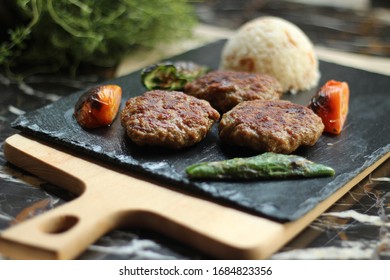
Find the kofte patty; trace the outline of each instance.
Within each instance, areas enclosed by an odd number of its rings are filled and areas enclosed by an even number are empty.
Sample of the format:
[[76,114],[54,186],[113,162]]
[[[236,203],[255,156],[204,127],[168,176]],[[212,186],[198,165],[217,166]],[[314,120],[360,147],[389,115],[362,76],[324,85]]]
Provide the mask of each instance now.
[[264,74],[230,71],[217,70],[209,73],[185,85],[184,92],[195,97],[209,101],[211,105],[221,113],[226,112],[241,102],[249,100],[254,100],[258,99],[263,100],[278,100],[282,95],[282,88],[279,82],[274,77]]
[[219,134],[222,142],[247,147],[257,151],[264,151],[289,154],[296,150],[300,145],[310,146],[314,145],[322,134],[324,127],[321,119],[311,110],[304,106],[281,100],[269,101],[254,100],[241,103],[222,116],[219,126]]
[[142,146],[147,145],[168,147],[174,149],[178,149],[194,145],[202,140],[207,134],[212,125],[219,119],[220,115],[207,101],[196,98],[177,91],[152,90],[147,92],[142,96],[135,97],[127,100],[126,105],[121,114],[121,123],[130,139],[137,144]]

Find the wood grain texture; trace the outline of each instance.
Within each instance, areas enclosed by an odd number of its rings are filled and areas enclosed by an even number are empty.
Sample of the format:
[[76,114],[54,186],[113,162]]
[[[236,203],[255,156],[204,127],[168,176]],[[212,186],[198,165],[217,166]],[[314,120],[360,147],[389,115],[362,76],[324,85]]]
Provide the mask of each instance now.
[[263,259],[268,257],[290,240],[352,187],[388,158],[389,154],[382,158],[328,198],[303,217],[293,222],[283,224],[225,206],[206,199],[187,194],[139,177],[108,165],[102,164],[76,154],[21,135],[17,134],[6,140],[4,148],[5,157],[12,163],[52,183],[79,194],[77,198],[68,203],[8,229],[0,234],[0,252],[11,259],[75,259],[91,244],[110,230],[121,227],[146,227],[178,240],[216,258],[233,259]]

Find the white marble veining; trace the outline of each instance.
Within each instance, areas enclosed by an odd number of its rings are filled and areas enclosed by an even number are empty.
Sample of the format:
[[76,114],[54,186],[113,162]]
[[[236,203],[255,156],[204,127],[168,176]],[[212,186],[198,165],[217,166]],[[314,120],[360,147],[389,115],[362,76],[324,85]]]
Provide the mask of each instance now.
[[[11,221],[13,220],[13,217],[11,215],[5,214],[0,212],[0,220]],[[0,202],[1,204],[1,200],[0,198]],[[1,233],[1,229],[0,231]]]
[[18,170],[5,165],[0,165],[0,179],[6,181],[23,184],[27,184],[30,186],[39,187],[44,181],[32,175],[25,173],[22,172]]
[[61,96],[53,93],[50,93],[42,92],[33,88],[29,85],[23,82],[21,82],[18,84],[20,90],[27,95],[29,95],[34,96],[39,98],[48,100],[53,102],[58,100],[62,97]]
[[25,111],[21,110],[21,109],[16,107],[12,105],[9,105],[8,107],[8,111],[15,115],[17,115],[17,116],[25,114]]
[[161,246],[155,242],[151,240],[146,240],[134,239],[126,244],[118,246],[109,246],[93,245],[89,246],[88,250],[95,252],[108,254],[123,255],[130,256],[137,259],[158,259],[162,260],[167,259],[174,259],[174,257],[160,253],[159,250],[161,251]]
[[324,247],[317,248],[297,249],[279,253],[273,255],[271,259],[278,260],[300,259],[302,260],[317,259],[372,259],[375,254],[376,244],[374,241],[372,244],[366,244],[365,242],[353,241],[341,241],[340,247],[336,246]]
[[[379,216],[362,214],[354,210],[348,210],[346,211],[340,212],[336,212],[324,213],[323,216],[331,216],[339,218],[349,219],[353,219],[359,222],[376,226],[382,226],[389,227],[390,229],[390,222],[386,222]],[[390,217],[390,215],[387,215],[387,217]]]

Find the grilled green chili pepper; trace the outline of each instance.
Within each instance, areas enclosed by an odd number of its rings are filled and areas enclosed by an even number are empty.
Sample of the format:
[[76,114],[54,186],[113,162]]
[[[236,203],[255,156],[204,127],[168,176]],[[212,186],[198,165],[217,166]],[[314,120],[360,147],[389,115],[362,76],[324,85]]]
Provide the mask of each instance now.
[[278,154],[270,152],[247,158],[236,158],[228,160],[202,163],[192,165],[187,167],[186,170],[187,175],[191,178],[214,179],[245,179],[268,178],[310,177],[329,176],[333,176],[335,173],[333,169],[324,165],[315,163],[299,156],[293,155]]
[[211,68],[204,66],[191,62],[183,61],[179,61],[177,62],[165,62],[152,65],[145,68],[141,72],[141,81],[146,88],[150,90],[158,89],[169,90],[182,90],[187,82],[193,81],[195,79],[207,73]]

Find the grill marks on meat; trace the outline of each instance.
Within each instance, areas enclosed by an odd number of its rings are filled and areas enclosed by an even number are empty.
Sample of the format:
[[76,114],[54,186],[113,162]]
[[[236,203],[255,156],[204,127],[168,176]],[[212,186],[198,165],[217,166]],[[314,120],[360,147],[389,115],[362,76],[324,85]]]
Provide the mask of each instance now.
[[223,142],[251,148],[257,151],[264,151],[289,154],[296,150],[300,145],[309,146],[315,145],[324,130],[324,126],[320,118],[311,110],[304,106],[281,100],[275,101],[266,101],[256,100],[243,102],[238,105],[228,112],[223,115],[219,127],[219,133],[220,137]]
[[194,81],[186,84],[184,88],[184,92],[195,97],[209,101],[211,105],[221,113],[225,113],[241,102],[249,100],[278,100],[283,94],[281,85],[274,77],[263,74],[232,71],[227,71],[220,70],[216,71],[210,72]]
[[138,145],[162,146],[174,149],[178,149],[194,145],[202,140],[207,134],[211,127],[220,117],[219,113],[214,109],[210,105],[207,101],[198,99],[180,92],[172,91],[153,90],[145,93],[141,96],[130,98],[126,103],[126,105],[121,114],[121,123],[130,139]]

